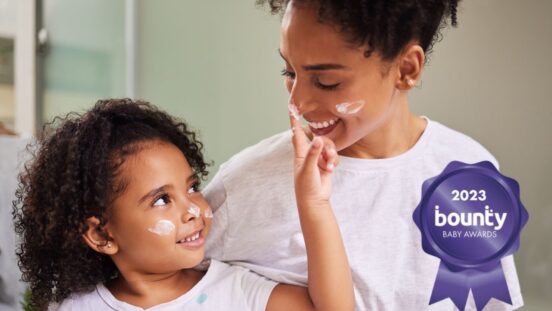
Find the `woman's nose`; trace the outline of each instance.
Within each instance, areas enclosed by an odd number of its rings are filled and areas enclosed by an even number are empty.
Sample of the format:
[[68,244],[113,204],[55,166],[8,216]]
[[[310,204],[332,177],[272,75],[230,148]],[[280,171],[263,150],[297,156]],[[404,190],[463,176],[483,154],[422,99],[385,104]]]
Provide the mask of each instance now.
[[317,108],[316,107],[316,102],[307,94],[306,93],[292,92],[290,95],[289,100],[289,104],[295,106],[300,116],[301,115],[302,115],[312,111]]

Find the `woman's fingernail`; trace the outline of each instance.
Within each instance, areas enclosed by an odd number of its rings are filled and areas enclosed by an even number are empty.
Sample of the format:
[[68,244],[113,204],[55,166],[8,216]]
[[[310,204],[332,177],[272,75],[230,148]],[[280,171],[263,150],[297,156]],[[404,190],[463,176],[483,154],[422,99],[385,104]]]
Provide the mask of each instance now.
[[327,168],[327,170],[332,171],[335,167],[333,163],[328,163]]

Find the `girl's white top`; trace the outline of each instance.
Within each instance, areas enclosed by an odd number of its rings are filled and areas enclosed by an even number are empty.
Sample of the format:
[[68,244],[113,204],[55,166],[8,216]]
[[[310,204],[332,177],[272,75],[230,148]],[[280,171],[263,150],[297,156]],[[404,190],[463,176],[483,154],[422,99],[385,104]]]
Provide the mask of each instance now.
[[[450,298],[428,306],[440,260],[422,251],[420,232],[413,221],[412,214],[420,200],[422,183],[427,179],[438,175],[450,161],[456,160],[471,163],[487,160],[498,166],[496,159],[476,141],[465,135],[426,118],[428,126],[415,145],[403,154],[387,159],[364,159],[340,157],[340,163],[333,175],[332,205],[340,227],[353,275],[357,310],[456,310]],[[223,164],[214,178],[203,192],[214,211],[213,227],[206,243],[207,256],[245,267],[276,281],[305,285],[307,281],[307,259],[295,202],[293,182],[291,132],[287,131],[262,141],[242,151]],[[521,307],[523,302],[512,256],[503,259],[502,263],[514,306]],[[507,310],[512,307],[492,299],[485,310]],[[476,310],[471,297],[466,310]]]
[[104,285],[98,284],[92,292],[76,294],[66,299],[59,305],[51,305],[49,310],[64,311],[68,310],[91,311],[108,310],[131,311],[140,311],[144,310],[155,311],[196,310],[200,311],[239,310],[265,310],[268,299],[276,283],[238,266],[232,266],[212,259],[208,270],[202,279],[191,290],[174,300],[146,309],[141,308],[116,299]]

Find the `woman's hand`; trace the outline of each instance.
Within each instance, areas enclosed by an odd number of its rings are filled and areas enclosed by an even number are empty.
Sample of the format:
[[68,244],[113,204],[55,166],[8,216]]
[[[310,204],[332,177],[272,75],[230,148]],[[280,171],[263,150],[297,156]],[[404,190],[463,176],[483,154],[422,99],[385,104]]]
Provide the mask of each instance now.
[[316,137],[310,142],[308,138],[297,119],[290,115],[290,122],[293,135],[292,139],[294,150],[294,164],[295,192],[298,205],[315,206],[319,204],[328,204],[331,193],[331,173],[338,163],[338,156],[334,145],[332,141],[325,137]]

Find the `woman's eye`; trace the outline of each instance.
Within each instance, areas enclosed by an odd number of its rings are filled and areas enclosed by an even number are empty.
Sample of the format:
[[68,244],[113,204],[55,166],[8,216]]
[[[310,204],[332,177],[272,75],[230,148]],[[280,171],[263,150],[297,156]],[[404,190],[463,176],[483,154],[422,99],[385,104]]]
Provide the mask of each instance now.
[[320,81],[316,81],[315,83],[318,88],[325,90],[334,90],[341,84],[339,83],[329,85],[321,83]]
[[295,77],[295,73],[289,71],[285,69],[283,69],[281,73],[282,75],[283,76],[288,79],[294,79]]
[[155,200],[153,206],[163,206],[169,203],[170,201],[168,195],[164,195]]

